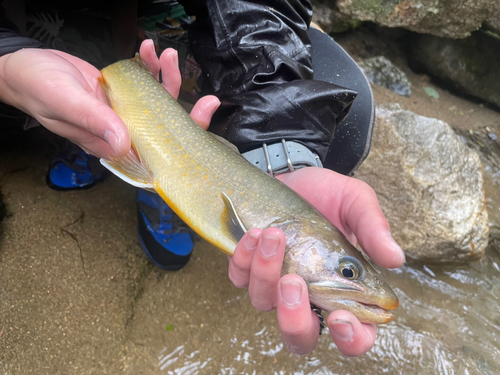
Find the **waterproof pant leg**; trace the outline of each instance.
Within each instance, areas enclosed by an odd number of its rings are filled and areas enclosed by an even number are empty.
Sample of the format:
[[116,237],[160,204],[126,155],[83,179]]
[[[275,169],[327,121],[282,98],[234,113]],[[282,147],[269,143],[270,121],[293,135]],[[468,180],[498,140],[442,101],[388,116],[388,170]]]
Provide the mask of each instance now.
[[311,27],[309,34],[312,44],[312,60],[315,79],[329,82],[355,90],[358,94],[346,118],[336,127],[334,137],[330,145],[329,150],[323,163],[324,167],[343,174],[350,174],[357,169],[369,153],[375,120],[375,104],[372,91],[368,80],[360,68],[344,49],[340,46],[329,36]]
[[324,160],[328,151],[336,126],[347,114],[357,92],[325,81],[313,80],[311,50],[308,29],[312,13],[310,4],[304,0],[239,1],[235,0],[199,0],[195,1],[181,1],[188,14],[196,15],[196,21],[189,30],[192,51],[204,74],[204,93],[213,93],[221,99],[222,105],[213,118],[210,130],[235,144],[242,153],[269,143],[279,142],[283,139],[301,142],[315,152]]

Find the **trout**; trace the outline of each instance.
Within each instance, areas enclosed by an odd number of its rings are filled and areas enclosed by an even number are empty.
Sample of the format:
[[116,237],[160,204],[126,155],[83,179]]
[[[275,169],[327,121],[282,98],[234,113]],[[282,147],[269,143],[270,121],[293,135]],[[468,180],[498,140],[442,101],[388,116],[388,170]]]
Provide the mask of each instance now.
[[279,227],[286,236],[286,248],[281,275],[292,273],[301,276],[306,282],[311,303],[321,309],[330,312],[340,309],[350,311],[362,322],[381,324],[391,321],[398,302],[396,295],[364,257],[330,221],[287,186],[254,166],[238,153],[236,147],[198,126],[180,104],[164,89],[138,55],[133,59],[120,61],[103,69],[99,81],[112,108],[124,122],[130,135],[134,152],[122,158],[113,157],[100,161],[116,175],[135,186],[157,192],[179,217],[204,239],[227,254],[232,255],[238,242],[249,228]]

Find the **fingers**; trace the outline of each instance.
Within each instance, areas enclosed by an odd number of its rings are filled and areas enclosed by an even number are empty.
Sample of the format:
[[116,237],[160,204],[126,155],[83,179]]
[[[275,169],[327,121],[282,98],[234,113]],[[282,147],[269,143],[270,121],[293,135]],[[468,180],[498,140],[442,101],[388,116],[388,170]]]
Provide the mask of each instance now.
[[[128,132],[123,122],[117,114],[106,104],[89,94],[81,87],[70,88],[67,92],[55,92],[51,102],[56,103],[64,103],[64,105],[57,106],[58,111],[51,110],[48,117],[41,115],[36,117],[45,127],[61,136],[72,139],[78,144],[91,150],[94,155],[101,157],[108,157],[111,155],[123,156],[130,150],[131,144]],[[81,144],[90,139],[92,134],[96,137],[107,143],[110,147],[106,147],[98,142],[99,146],[89,147]]]
[[[317,345],[319,334],[319,319],[310,307],[307,285],[299,275],[286,275],[280,278],[285,246],[285,237],[282,231],[276,228],[268,228],[263,231],[255,228],[248,231],[238,244],[234,254],[230,259],[229,270],[229,276],[236,287],[248,287],[253,306],[262,311],[270,311],[276,307],[279,327],[284,344],[291,352],[302,355],[312,352]],[[376,335],[376,330],[374,325],[360,323],[353,314],[345,311],[337,311],[329,315],[327,322],[332,336],[340,351],[348,356],[357,356],[365,353],[373,346]]]
[[[162,72],[162,84],[167,91],[176,99],[178,98],[182,81],[182,77],[178,65],[178,55],[177,51],[171,48],[165,50],[158,60],[153,41],[149,39],[142,42],[140,49],[140,53],[141,57],[150,68],[156,79],[159,80],[159,73]],[[220,105],[219,99],[214,96],[207,96],[200,99],[194,106],[191,112],[191,116],[204,130],[208,129],[211,119],[213,115]]]
[[363,354],[370,350],[374,344],[376,336],[376,326],[372,324],[366,324],[360,323],[358,319],[352,314],[346,311],[339,311],[332,312],[328,317],[327,322],[330,332],[335,343],[340,351],[347,356],[358,356]]
[[205,130],[207,130],[210,124],[213,115],[220,105],[220,101],[216,96],[208,95],[198,100],[191,111],[190,115],[193,120]]
[[165,89],[176,99],[178,98],[182,81],[181,74],[179,68],[178,55],[177,51],[171,48],[168,48],[161,54],[160,59],[160,63],[162,75],[162,84]]
[[282,231],[276,228],[268,228],[263,231],[255,228],[248,231],[238,244],[229,266],[229,276],[234,285],[238,287],[244,287],[249,286],[249,292],[253,306],[262,311],[269,311],[277,307],[278,321],[284,343],[291,352],[298,354],[306,354],[311,352],[316,346],[319,334],[319,320],[315,313],[311,311],[308,294],[307,287],[303,279],[296,275],[287,275],[280,278],[285,246],[285,237]]
[[279,282],[278,293],[277,312],[278,322],[284,344],[293,353],[303,355],[310,353],[314,350],[318,341],[319,333],[319,320],[315,313],[311,310],[309,300],[307,286],[303,279],[296,275],[284,275]]
[[74,124],[86,130],[92,134],[108,143],[114,153],[118,156],[125,156],[131,147],[131,141],[127,130],[123,122],[117,114],[108,106],[104,103],[89,95],[81,96],[76,102],[68,101],[67,106],[65,110],[66,114],[67,122]]
[[249,291],[253,306],[262,311],[271,311],[276,307],[277,301],[276,289],[280,276],[284,255],[286,242],[285,237],[282,231],[276,228],[266,228],[261,235],[253,259],[250,272]]
[[276,292],[281,271],[286,242],[285,237],[282,231],[276,228],[268,228],[263,231],[255,228],[248,231],[238,244],[229,265],[229,276],[234,285],[241,288],[248,286],[251,299],[253,306],[262,311],[271,311],[276,307],[277,301],[277,296]]
[[176,99],[178,98],[182,81],[181,74],[179,68],[178,53],[175,49],[169,48],[163,51],[159,60],[155,50],[153,41],[150,38],[142,42],[140,49],[140,55],[144,62],[148,65],[156,79],[159,80],[160,70],[162,74],[162,86]]
[[141,44],[139,51],[142,60],[148,65],[152,72],[154,77],[159,81],[160,66],[160,62],[157,56],[155,49],[153,40],[149,39],[145,39]]
[[250,271],[253,259],[262,231],[262,230],[255,228],[251,228],[239,242],[235,251],[229,263],[229,278],[237,288],[243,288],[248,287],[250,279]]

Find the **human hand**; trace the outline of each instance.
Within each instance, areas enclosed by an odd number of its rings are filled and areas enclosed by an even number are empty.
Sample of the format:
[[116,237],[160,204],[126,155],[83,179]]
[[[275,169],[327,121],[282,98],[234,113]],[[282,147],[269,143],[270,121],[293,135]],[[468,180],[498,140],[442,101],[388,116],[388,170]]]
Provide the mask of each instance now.
[[[109,158],[109,155],[124,156],[131,148],[130,138],[123,122],[113,110],[108,106],[106,97],[97,80],[101,75],[98,69],[83,60],[60,51],[47,49],[23,49],[13,53],[0,57],[0,101],[13,106],[34,117],[46,128],[78,145],[87,152],[99,157]],[[166,50],[158,60],[151,40],[146,40],[141,45],[140,52],[143,59],[151,68],[157,79],[161,68],[163,75],[163,85],[176,99],[179,93],[181,78],[177,61],[177,52],[172,49]],[[191,114],[195,121],[206,127],[219,104],[218,98],[212,97],[204,97],[195,105]]]
[[[229,276],[236,287],[248,287],[253,306],[262,311],[270,311],[277,307],[278,322],[284,344],[292,352],[298,354],[306,354],[314,350],[318,340],[319,320],[310,307],[307,286],[303,279],[296,275],[287,275],[280,277],[286,242],[283,232],[276,228],[268,228],[263,231],[254,228],[248,231],[239,243],[229,265]],[[390,235],[388,223],[381,210],[374,191],[364,182],[322,168],[305,168],[294,172],[276,176],[325,215],[354,244],[358,241],[366,253],[379,265],[388,268],[400,267],[405,261],[404,253]],[[333,339],[341,352],[348,356],[358,356],[370,350],[376,340],[376,325],[362,323],[351,313],[339,310],[331,313],[326,321]]]

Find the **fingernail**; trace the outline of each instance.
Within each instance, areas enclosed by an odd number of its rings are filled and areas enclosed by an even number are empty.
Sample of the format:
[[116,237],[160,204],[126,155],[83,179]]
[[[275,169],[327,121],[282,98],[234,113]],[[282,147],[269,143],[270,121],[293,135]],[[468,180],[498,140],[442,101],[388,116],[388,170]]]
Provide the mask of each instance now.
[[257,248],[258,240],[258,236],[254,233],[249,231],[244,244],[246,249],[249,251],[255,250],[256,246]]
[[391,232],[387,231],[389,232],[387,232],[390,238],[392,245],[391,245],[393,249],[397,252],[400,259],[401,264],[404,264],[406,261],[405,253],[404,252],[401,248],[396,242],[393,238]]
[[178,67],[179,65],[178,58],[178,54],[176,50],[174,50],[172,54],[171,52],[171,58],[173,63],[175,67]]
[[266,257],[270,257],[275,255],[277,252],[279,244],[280,241],[278,237],[271,235],[263,235],[261,246],[261,250],[262,254]]
[[111,131],[110,130],[106,130],[104,134],[104,139],[112,148],[116,154],[118,154],[119,144],[119,142],[117,136]]
[[331,332],[335,337],[342,341],[351,341],[353,337],[354,333],[353,327],[351,322],[344,320],[338,319],[336,320],[335,320],[331,323],[332,327]]
[[289,280],[285,281],[282,281],[279,283],[280,287],[280,292],[282,301],[286,304],[290,306],[295,305],[299,303],[301,298],[302,288],[301,284],[294,280]]

